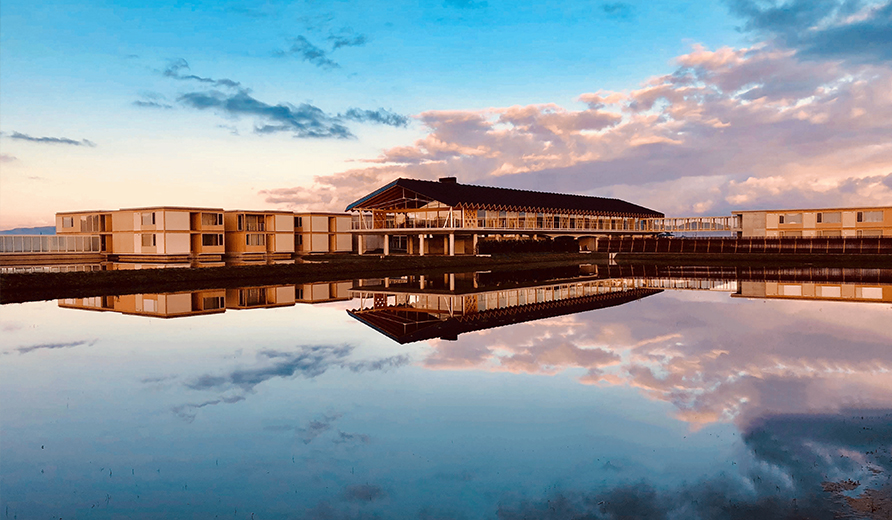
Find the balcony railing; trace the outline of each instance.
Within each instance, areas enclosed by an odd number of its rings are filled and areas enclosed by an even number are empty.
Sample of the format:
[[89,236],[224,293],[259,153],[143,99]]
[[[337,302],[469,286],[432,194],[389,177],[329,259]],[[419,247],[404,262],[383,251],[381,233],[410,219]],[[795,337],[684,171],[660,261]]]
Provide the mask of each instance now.
[[0,237],[0,253],[72,253],[101,252],[101,241],[99,236],[87,235],[75,236],[53,235],[7,235]]

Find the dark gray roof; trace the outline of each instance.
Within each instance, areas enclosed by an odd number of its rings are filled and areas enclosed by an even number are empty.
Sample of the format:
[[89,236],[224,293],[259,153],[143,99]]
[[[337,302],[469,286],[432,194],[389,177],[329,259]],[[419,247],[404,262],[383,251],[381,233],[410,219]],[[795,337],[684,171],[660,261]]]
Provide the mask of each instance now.
[[401,187],[452,207],[463,207],[494,208],[503,207],[524,210],[567,210],[577,212],[645,217],[664,217],[662,213],[618,199],[523,190],[462,184],[454,182],[442,182],[400,178],[349,205],[347,211],[358,208],[363,208],[365,203],[395,187]]

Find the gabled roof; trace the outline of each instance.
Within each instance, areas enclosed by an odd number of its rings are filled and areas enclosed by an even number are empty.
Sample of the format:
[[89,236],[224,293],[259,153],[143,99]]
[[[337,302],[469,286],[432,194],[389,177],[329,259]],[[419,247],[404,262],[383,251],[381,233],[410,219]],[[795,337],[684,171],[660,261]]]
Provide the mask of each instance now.
[[347,206],[346,210],[363,209],[384,209],[381,204],[392,198],[396,199],[395,193],[402,189],[411,191],[431,201],[437,201],[448,206],[459,207],[492,209],[501,208],[524,211],[568,211],[585,213],[653,218],[664,217],[662,213],[618,199],[554,193],[461,184],[455,182],[431,181],[400,178]]
[[402,344],[437,338],[455,340],[460,334],[503,326],[617,306],[647,297],[662,292],[662,289],[638,288],[620,292],[592,295],[562,300],[530,304],[504,309],[495,309],[442,320],[424,311],[418,311],[410,308],[388,307],[363,311],[347,311],[350,316]]

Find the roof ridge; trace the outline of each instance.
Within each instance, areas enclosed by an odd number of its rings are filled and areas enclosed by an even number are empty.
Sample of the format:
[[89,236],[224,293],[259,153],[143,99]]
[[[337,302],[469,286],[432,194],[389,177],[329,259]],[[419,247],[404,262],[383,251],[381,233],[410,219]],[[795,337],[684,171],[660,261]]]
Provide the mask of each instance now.
[[[572,193],[561,193],[545,191],[523,189],[510,187],[503,187],[489,186],[456,182],[452,185],[458,185],[471,187],[492,189],[513,191],[520,192],[544,194],[551,195],[576,197],[595,198],[607,200],[615,200],[623,202],[628,202],[614,197],[606,197],[594,195],[583,195]],[[405,180],[427,182],[437,185],[450,185],[450,183],[442,183],[438,181],[434,181],[423,179],[419,179],[403,178],[401,177],[396,180]]]

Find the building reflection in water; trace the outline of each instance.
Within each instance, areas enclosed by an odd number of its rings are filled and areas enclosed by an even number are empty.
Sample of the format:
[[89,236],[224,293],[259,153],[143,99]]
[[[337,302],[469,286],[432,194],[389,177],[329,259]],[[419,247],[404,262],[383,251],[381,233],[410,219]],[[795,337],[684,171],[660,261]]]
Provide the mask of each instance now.
[[631,266],[602,266],[585,264],[570,267],[502,272],[472,272],[430,276],[418,275],[333,282],[277,285],[63,299],[58,302],[62,308],[117,312],[125,314],[169,318],[223,313],[228,309],[274,308],[304,303],[323,303],[356,299],[359,306],[348,314],[401,344],[437,338],[454,341],[462,333],[623,305],[667,290],[723,291],[739,298],[751,298],[892,303],[892,269],[761,269]]
[[[401,344],[432,339],[456,340],[459,334],[479,330],[622,305],[667,290],[702,290],[730,292],[732,297],[891,303],[892,299],[892,284],[873,280],[887,280],[892,273],[877,269],[863,270],[823,269],[743,272],[726,268],[630,268],[583,265],[577,269],[539,270],[496,274],[487,272],[452,274],[433,277],[417,276],[360,280],[355,282],[351,295],[359,301],[359,308],[348,311],[351,316]],[[771,281],[747,279],[761,276],[771,277]]]
[[292,306],[298,303],[321,303],[348,300],[351,282],[277,285],[164,293],[153,293],[61,299],[58,303],[59,307],[73,309],[100,311],[111,311],[124,314],[163,318],[172,318],[222,313],[227,310],[269,308]]

